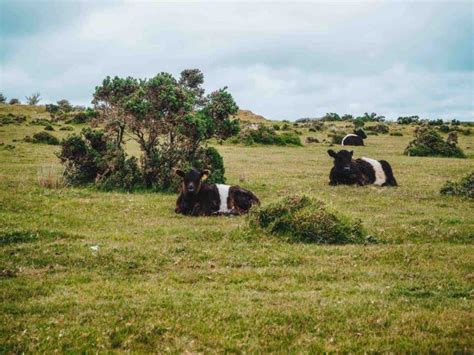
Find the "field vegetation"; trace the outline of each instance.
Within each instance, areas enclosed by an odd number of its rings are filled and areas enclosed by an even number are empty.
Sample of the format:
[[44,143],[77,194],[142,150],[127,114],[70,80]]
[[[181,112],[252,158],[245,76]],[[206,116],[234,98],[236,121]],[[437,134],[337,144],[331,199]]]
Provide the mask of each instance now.
[[[470,352],[474,351],[473,308],[474,264],[474,207],[472,199],[439,193],[447,180],[458,181],[474,169],[474,136],[459,134],[458,145],[467,159],[406,156],[403,151],[413,139],[417,123],[395,124],[386,121],[390,134],[369,135],[363,147],[354,147],[354,156],[389,160],[400,187],[395,188],[328,186],[332,160],[327,154],[334,132],[352,132],[354,124],[345,120],[291,124],[264,120],[265,127],[280,126],[278,133],[299,130],[302,143],[310,137],[322,142],[292,146],[234,144],[227,140],[209,139],[209,145],[223,157],[227,182],[253,190],[261,200],[263,211],[289,196],[306,196],[331,212],[322,217],[336,216],[350,229],[356,223],[357,243],[325,245],[291,238],[292,234],[250,230],[248,217],[187,217],[173,213],[177,194],[145,190],[132,193],[103,191],[93,186],[72,186],[63,179],[63,169],[58,156],[62,146],[26,143],[23,138],[45,131],[42,121],[55,128],[50,133],[60,140],[79,134],[88,124],[67,123],[41,105],[32,106],[0,104],[0,117],[9,117],[0,127],[0,353],[108,351],[161,352],[270,352],[363,351]],[[140,157],[140,144],[130,139],[123,146],[129,157]],[[281,228],[300,228],[291,220]],[[26,120],[10,121],[12,115]],[[448,134],[438,132],[445,141]],[[298,222],[307,223],[303,216]]]

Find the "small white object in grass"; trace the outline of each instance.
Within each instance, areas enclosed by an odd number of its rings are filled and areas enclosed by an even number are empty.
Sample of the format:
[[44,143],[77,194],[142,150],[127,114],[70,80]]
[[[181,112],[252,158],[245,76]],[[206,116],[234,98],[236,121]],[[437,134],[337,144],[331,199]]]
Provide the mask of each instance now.
[[90,247],[93,251],[98,251],[99,250],[99,246],[98,245],[95,245]]

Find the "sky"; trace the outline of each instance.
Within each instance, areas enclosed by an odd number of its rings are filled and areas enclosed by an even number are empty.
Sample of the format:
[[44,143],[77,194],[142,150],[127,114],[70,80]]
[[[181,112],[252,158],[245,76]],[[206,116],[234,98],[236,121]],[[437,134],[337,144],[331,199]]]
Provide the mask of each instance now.
[[42,104],[66,98],[74,104],[90,105],[94,89],[107,76],[128,76],[148,78],[164,71],[177,76],[185,68],[199,68],[205,75],[205,87],[208,92],[227,86],[240,108],[247,109],[271,119],[295,119],[303,117],[319,117],[328,112],[359,114],[374,112],[395,120],[399,116],[417,114],[424,118],[474,120],[474,1],[353,1],[281,2],[113,1],[44,1],[0,0],[0,91],[8,98],[17,97],[22,100],[34,92],[41,92]]

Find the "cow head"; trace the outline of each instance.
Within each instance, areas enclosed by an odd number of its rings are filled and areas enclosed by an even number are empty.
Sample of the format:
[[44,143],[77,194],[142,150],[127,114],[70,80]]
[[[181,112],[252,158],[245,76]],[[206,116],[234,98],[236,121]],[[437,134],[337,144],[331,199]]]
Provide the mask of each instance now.
[[176,175],[177,175],[183,179],[182,190],[186,195],[196,195],[199,191],[201,187],[201,182],[209,176],[210,172],[209,170],[204,170],[200,171],[194,168],[186,173],[181,170],[175,170]]
[[359,128],[360,129],[354,130],[354,134],[355,134],[363,139],[366,139],[367,137],[366,133],[363,131],[365,130],[363,130]]
[[341,174],[351,174],[352,172],[352,166],[351,162],[352,162],[353,151],[341,150],[340,151],[336,153],[336,152],[332,150],[328,150],[328,154],[333,158],[334,158],[334,166],[337,172]]

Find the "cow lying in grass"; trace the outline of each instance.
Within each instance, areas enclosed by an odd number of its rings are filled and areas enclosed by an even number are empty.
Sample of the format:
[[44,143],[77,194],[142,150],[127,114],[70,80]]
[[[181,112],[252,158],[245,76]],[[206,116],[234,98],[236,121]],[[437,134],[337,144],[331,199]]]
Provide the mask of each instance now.
[[223,215],[240,215],[248,212],[253,205],[259,205],[260,201],[253,193],[238,186],[232,186],[220,184],[209,184],[201,182],[211,173],[207,170],[200,171],[193,169],[186,173],[180,169],[174,172],[183,179],[182,188],[176,204],[175,212],[187,215],[198,216]]
[[353,151],[342,150],[336,153],[332,150],[328,150],[328,154],[334,158],[334,166],[331,170],[330,175],[330,185],[344,184],[349,185],[355,184],[362,185],[373,184],[381,186],[397,186],[390,164],[384,160],[376,160],[368,158],[364,158],[353,159]]
[[341,145],[344,146],[352,145],[353,146],[364,146],[364,142],[363,140],[368,137],[362,129],[354,130],[354,134],[349,134],[344,137],[341,142]]

